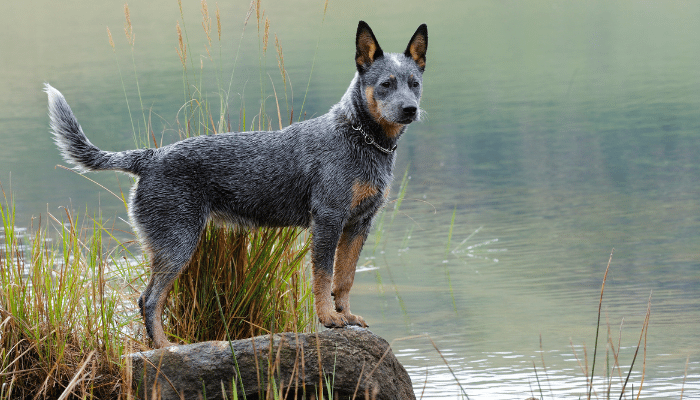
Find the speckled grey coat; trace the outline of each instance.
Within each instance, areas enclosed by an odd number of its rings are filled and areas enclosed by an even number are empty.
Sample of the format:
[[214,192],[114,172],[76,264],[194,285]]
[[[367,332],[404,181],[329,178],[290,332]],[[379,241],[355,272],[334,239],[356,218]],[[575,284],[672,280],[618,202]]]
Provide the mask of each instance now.
[[110,152],[101,150],[88,141],[62,94],[47,84],[52,133],[63,157],[82,171],[117,170],[137,176],[137,184],[132,188],[129,205],[130,220],[151,260],[151,279],[139,302],[148,333],[157,348],[169,345],[162,327],[161,316],[164,302],[174,280],[188,263],[197,245],[206,222],[210,219],[250,226],[298,226],[312,229],[313,290],[318,317],[325,326],[366,325],[364,320],[350,312],[349,299],[356,263],[374,217],[385,201],[393,176],[396,144],[408,124],[420,118],[420,101],[427,43],[427,26],[421,25],[411,39],[404,53],[384,54],[367,24],[360,20],[356,38],[356,74],[344,96],[328,113],[313,119],[293,124],[279,131],[228,133],[190,138],[160,148]]

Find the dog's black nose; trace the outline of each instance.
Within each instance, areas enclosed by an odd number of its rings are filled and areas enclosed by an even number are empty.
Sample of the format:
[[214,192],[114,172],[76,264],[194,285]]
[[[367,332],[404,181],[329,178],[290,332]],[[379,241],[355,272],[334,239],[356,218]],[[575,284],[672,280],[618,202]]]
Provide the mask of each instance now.
[[403,110],[404,115],[411,117],[415,116],[417,112],[417,107],[409,106],[411,107],[404,107]]

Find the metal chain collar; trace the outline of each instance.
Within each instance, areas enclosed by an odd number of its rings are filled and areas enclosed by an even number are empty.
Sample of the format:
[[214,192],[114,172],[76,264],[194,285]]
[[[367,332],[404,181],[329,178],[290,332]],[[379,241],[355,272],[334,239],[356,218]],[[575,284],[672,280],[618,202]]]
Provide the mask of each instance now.
[[363,129],[361,123],[357,128],[353,123],[352,125],[351,125],[353,129],[360,132],[363,136],[366,144],[370,144],[374,146],[378,149],[386,154],[391,154],[396,150],[397,146],[396,144],[390,149],[385,148],[381,146],[369,135]]

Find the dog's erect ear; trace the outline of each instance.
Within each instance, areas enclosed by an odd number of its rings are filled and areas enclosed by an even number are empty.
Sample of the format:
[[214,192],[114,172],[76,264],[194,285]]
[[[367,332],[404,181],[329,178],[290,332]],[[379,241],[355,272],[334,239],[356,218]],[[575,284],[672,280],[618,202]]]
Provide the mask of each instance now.
[[368,69],[375,60],[383,56],[383,52],[376,39],[369,25],[363,21],[359,21],[356,38],[356,63],[358,71],[362,74]]
[[428,41],[427,25],[422,23],[418,28],[409,42],[404,54],[413,59],[421,70],[422,72],[425,68],[426,62],[426,56]]

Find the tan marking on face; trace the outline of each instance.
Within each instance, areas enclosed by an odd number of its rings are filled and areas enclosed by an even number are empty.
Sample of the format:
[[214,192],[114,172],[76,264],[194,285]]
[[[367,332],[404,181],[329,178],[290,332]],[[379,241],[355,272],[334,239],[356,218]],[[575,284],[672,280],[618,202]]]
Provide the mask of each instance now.
[[370,86],[365,89],[365,94],[366,96],[368,109],[375,120],[378,121],[382,118],[378,103],[377,102],[374,97],[374,88]]
[[353,185],[352,189],[352,193],[351,208],[355,208],[364,200],[375,195],[379,192],[376,187],[367,182],[362,183],[356,180]]
[[374,119],[381,127],[387,137],[394,138],[400,134],[401,130],[405,125],[389,121],[388,121],[382,116],[380,103],[374,98],[374,87],[369,87],[365,88],[365,93],[367,101],[367,105],[371,115]]

